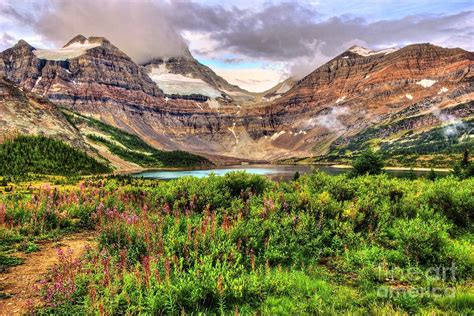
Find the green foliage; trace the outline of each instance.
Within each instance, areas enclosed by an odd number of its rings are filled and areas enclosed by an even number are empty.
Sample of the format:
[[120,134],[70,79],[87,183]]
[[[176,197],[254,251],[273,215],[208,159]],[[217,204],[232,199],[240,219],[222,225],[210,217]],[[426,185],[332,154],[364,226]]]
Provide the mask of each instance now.
[[438,305],[445,311],[454,311],[462,315],[471,315],[474,311],[474,295],[472,291],[466,292],[468,291],[459,291],[450,296],[446,297],[442,297],[437,300]]
[[20,265],[22,262],[23,264],[23,259],[13,256],[5,254],[1,252],[0,253],[0,272],[5,269],[9,267]]
[[0,145],[0,175],[15,176],[31,173],[61,175],[91,174],[98,173],[106,173],[112,171],[109,167],[97,161],[78,149],[73,148],[62,141],[40,136],[20,136],[12,140],[8,140]]
[[436,217],[431,218],[417,217],[413,219],[400,219],[395,221],[392,229],[389,229],[389,232],[394,241],[396,241],[394,246],[408,257],[413,259],[415,263],[419,263],[423,264],[432,263],[436,264],[441,255],[443,247],[445,246],[448,235],[447,233],[449,226],[443,223],[442,218]]
[[29,241],[31,242],[28,242],[21,247],[21,250],[25,252],[26,253],[38,252],[40,249],[40,248],[36,243]]
[[182,151],[164,151],[156,149],[148,144],[136,135],[129,133],[117,128],[104,123],[98,120],[65,110],[63,112],[70,123],[76,126],[84,124],[97,129],[110,136],[111,140],[105,139],[104,137],[92,134],[86,136],[93,141],[104,144],[114,154],[128,161],[138,164],[143,167],[177,167],[203,165],[212,164],[209,160],[201,156]]
[[[427,167],[435,166],[452,168],[454,160],[467,149],[474,150],[474,141],[473,137],[474,117],[463,118],[462,123],[454,122],[437,126],[429,130],[417,131],[416,127],[419,120],[434,114],[410,115],[410,107],[396,114],[402,118],[398,119],[393,118],[388,122],[370,127],[352,136],[343,136],[330,145],[331,152],[325,157],[327,161],[335,161],[344,162],[352,157],[350,152],[359,152],[368,147],[373,147],[376,140],[378,149],[385,159],[387,164],[393,165]],[[470,110],[474,104],[473,100],[456,106],[450,110]],[[474,168],[470,168],[472,173]]]
[[443,214],[455,224],[460,227],[466,228],[471,227],[474,214],[471,210],[474,210],[474,199],[473,188],[468,185],[463,185],[470,182],[459,182],[451,177],[446,178],[438,179],[431,185],[425,188],[422,197],[427,205],[439,214]]
[[[474,124],[474,118],[464,119],[463,124],[451,123],[451,125],[439,126],[427,131],[423,131],[418,133],[413,133],[413,126],[424,115],[410,116],[384,124],[378,125],[368,128],[353,136],[348,138],[348,144],[343,148],[338,148],[337,143],[331,145],[332,152],[339,151],[342,149],[347,149],[351,151],[359,151],[364,149],[373,139],[383,139],[398,133],[403,133],[398,138],[380,142],[380,151],[392,155],[400,155],[415,154],[417,155],[435,153],[463,153],[465,146],[473,148],[474,141],[468,137],[467,139],[463,138],[464,135],[471,135]],[[473,107],[474,102],[469,102],[457,105],[454,109],[469,109]]]
[[300,173],[297,171],[296,171],[293,177],[293,181],[295,181],[299,179],[300,177]]
[[394,142],[386,142],[381,146],[381,150],[392,155],[420,154],[441,153],[449,154],[450,153],[462,153],[466,147],[473,148],[474,142],[469,138],[466,139],[462,138],[463,135],[471,133],[472,129],[474,126],[474,120],[470,119],[463,124],[450,126],[437,127],[431,130],[413,135],[409,134]]
[[437,176],[437,175],[433,168],[431,168],[430,171],[426,177],[427,177],[427,179],[432,181],[436,180]]
[[374,175],[382,173],[384,164],[382,159],[380,155],[370,149],[368,149],[362,153],[359,157],[357,157],[353,163],[353,175],[363,175],[367,174]]
[[453,175],[460,178],[465,178],[474,177],[474,165],[470,160],[469,155],[469,150],[466,146],[463,153],[462,160],[458,163],[456,163],[453,169]]
[[[471,220],[473,205],[474,179],[460,179],[452,176],[432,181],[425,179],[414,180],[391,178],[386,175],[366,175],[357,177],[331,176],[321,173],[303,175],[297,180],[277,183],[259,176],[236,172],[221,177],[213,175],[202,179],[190,177],[169,181],[141,180],[115,176],[104,179],[93,179],[74,190],[47,191],[37,194],[33,204],[30,198],[12,194],[0,197],[0,204],[6,206],[5,222],[11,223],[3,241],[12,241],[18,236],[42,235],[74,228],[97,228],[98,245],[89,251],[81,262],[62,260],[45,289],[46,314],[78,313],[83,314],[172,314],[181,313],[228,314],[237,312],[241,314],[422,314],[468,312],[471,298],[465,294],[472,290],[473,264],[473,242]],[[434,273],[438,268],[456,266],[456,274],[446,279],[437,278]],[[438,289],[443,293],[460,289],[456,297],[433,293],[431,289]],[[417,294],[416,289],[425,290],[426,294]]]

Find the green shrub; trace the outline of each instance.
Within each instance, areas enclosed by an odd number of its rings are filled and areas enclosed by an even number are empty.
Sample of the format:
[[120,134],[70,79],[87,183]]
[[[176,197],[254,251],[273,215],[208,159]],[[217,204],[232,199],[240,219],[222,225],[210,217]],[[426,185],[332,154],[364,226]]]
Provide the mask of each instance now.
[[[424,179],[411,180],[390,178],[386,175],[350,177],[344,176],[330,176],[320,173],[304,175],[295,181],[277,183],[261,177],[238,172],[219,177],[215,175],[200,179],[191,177],[168,181],[157,181],[111,177],[106,179],[92,178],[78,188],[69,190],[45,190],[37,193],[0,195],[1,218],[0,235],[4,249],[11,249],[18,243],[59,235],[74,229],[98,229],[98,246],[89,251],[83,261],[73,263],[74,269],[55,269],[55,281],[74,275],[74,284],[67,283],[69,300],[65,301],[61,290],[44,299],[61,304],[42,311],[49,314],[73,313],[90,314],[172,314],[181,313],[228,314],[237,312],[243,314],[375,314],[379,312],[393,314],[468,311],[469,298],[463,296],[451,301],[440,299],[433,295],[411,294],[409,290],[460,287],[460,293],[469,292],[473,271],[472,252],[473,237],[468,226],[461,226],[463,217],[471,206],[472,179],[461,180],[453,177],[431,181]],[[456,266],[455,279],[439,279],[430,272],[434,268]],[[385,288],[392,290],[390,296],[380,296],[378,291]]]
[[459,181],[451,177],[436,180],[432,186],[427,187],[423,195],[427,205],[435,211],[443,214],[459,227],[471,227],[474,214],[473,209],[474,211],[474,181],[470,179]]
[[9,267],[16,266],[22,264],[24,260],[21,258],[20,258],[2,253],[1,251],[0,254],[0,271],[2,271]]
[[413,219],[399,219],[394,222],[393,228],[389,230],[394,242],[394,246],[408,257],[412,259],[417,263],[423,264],[432,263],[438,263],[442,253],[442,250],[447,241],[449,225],[445,224],[441,217],[437,216],[433,216],[433,218],[428,218],[417,217]]

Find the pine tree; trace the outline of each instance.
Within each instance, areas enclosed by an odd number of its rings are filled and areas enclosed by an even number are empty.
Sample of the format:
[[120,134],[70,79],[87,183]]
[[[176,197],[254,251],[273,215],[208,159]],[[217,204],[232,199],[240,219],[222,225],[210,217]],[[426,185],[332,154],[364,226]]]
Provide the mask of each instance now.
[[469,163],[469,150],[466,148],[465,147],[463,154],[463,158],[461,162],[461,166],[463,169],[468,167]]
[[369,149],[364,152],[354,161],[352,174],[356,176],[361,175],[369,174],[373,175],[382,173],[384,164],[381,156],[377,153],[370,149]]
[[431,169],[428,175],[427,174],[427,179],[431,180],[432,181],[436,180],[437,176],[433,168],[431,168]]

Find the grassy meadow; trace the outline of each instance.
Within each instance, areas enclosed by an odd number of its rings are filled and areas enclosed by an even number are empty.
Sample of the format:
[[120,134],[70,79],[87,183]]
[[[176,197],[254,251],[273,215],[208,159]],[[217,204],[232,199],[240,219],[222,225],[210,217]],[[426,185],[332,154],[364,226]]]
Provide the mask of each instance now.
[[67,252],[59,252],[60,262],[40,284],[42,304],[30,310],[37,314],[79,315],[156,314],[324,314],[433,314],[467,315],[473,313],[474,236],[472,226],[474,203],[474,178],[462,179],[451,176],[436,180],[390,178],[385,175],[337,176],[315,173],[287,182],[275,182],[263,177],[241,173],[230,173],[223,177],[185,178],[169,181],[146,180],[127,177],[90,178],[75,185],[36,188],[1,193],[0,198],[0,266],[22,264],[12,253],[16,251],[38,251],[38,241],[57,238],[72,232],[93,231],[98,242],[77,259]]

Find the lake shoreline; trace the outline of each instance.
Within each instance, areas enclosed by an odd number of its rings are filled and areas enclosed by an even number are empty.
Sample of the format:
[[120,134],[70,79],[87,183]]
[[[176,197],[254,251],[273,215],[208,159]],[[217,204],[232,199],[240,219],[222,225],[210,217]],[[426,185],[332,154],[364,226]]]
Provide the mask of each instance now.
[[[391,166],[387,166],[382,169],[389,171],[411,171],[409,170],[424,172],[428,172],[432,170],[436,172],[450,172],[453,170],[449,168],[437,168],[417,167],[405,167]],[[336,164],[332,165],[327,165],[332,168],[345,169],[352,169],[352,165],[340,164]]]
[[[167,180],[176,179],[181,177],[194,176],[199,178],[208,176],[212,174],[219,176],[235,171],[243,171],[252,174],[266,176],[272,179],[292,179],[296,173],[301,174],[309,174],[318,171],[333,175],[337,175],[347,173],[353,168],[349,165],[339,164],[328,165],[328,164],[271,164],[257,164],[253,165],[216,166],[204,168],[163,168],[143,170],[128,174],[134,177],[140,177],[154,179]],[[411,169],[419,177],[425,176],[432,170],[428,168],[389,167],[383,168],[388,175],[398,177],[406,177]],[[449,175],[450,169],[443,169],[439,168],[433,170],[441,176]]]
[[[148,168],[135,168],[115,170],[112,174],[119,175],[134,174],[146,172],[161,171],[181,171],[204,170],[208,170],[223,169],[227,168],[231,169],[242,168],[277,167],[294,166],[309,167],[313,166],[318,167],[325,167],[337,169],[352,169],[352,166],[347,164],[330,164],[326,163],[316,164],[289,164],[269,163],[267,164],[261,163],[255,164],[245,164],[223,165],[211,165],[191,167],[170,167]],[[416,172],[428,172],[432,169],[436,172],[440,172],[447,173],[453,170],[449,168],[438,168],[416,167],[385,166],[383,169],[387,171],[408,171],[412,170]]]

